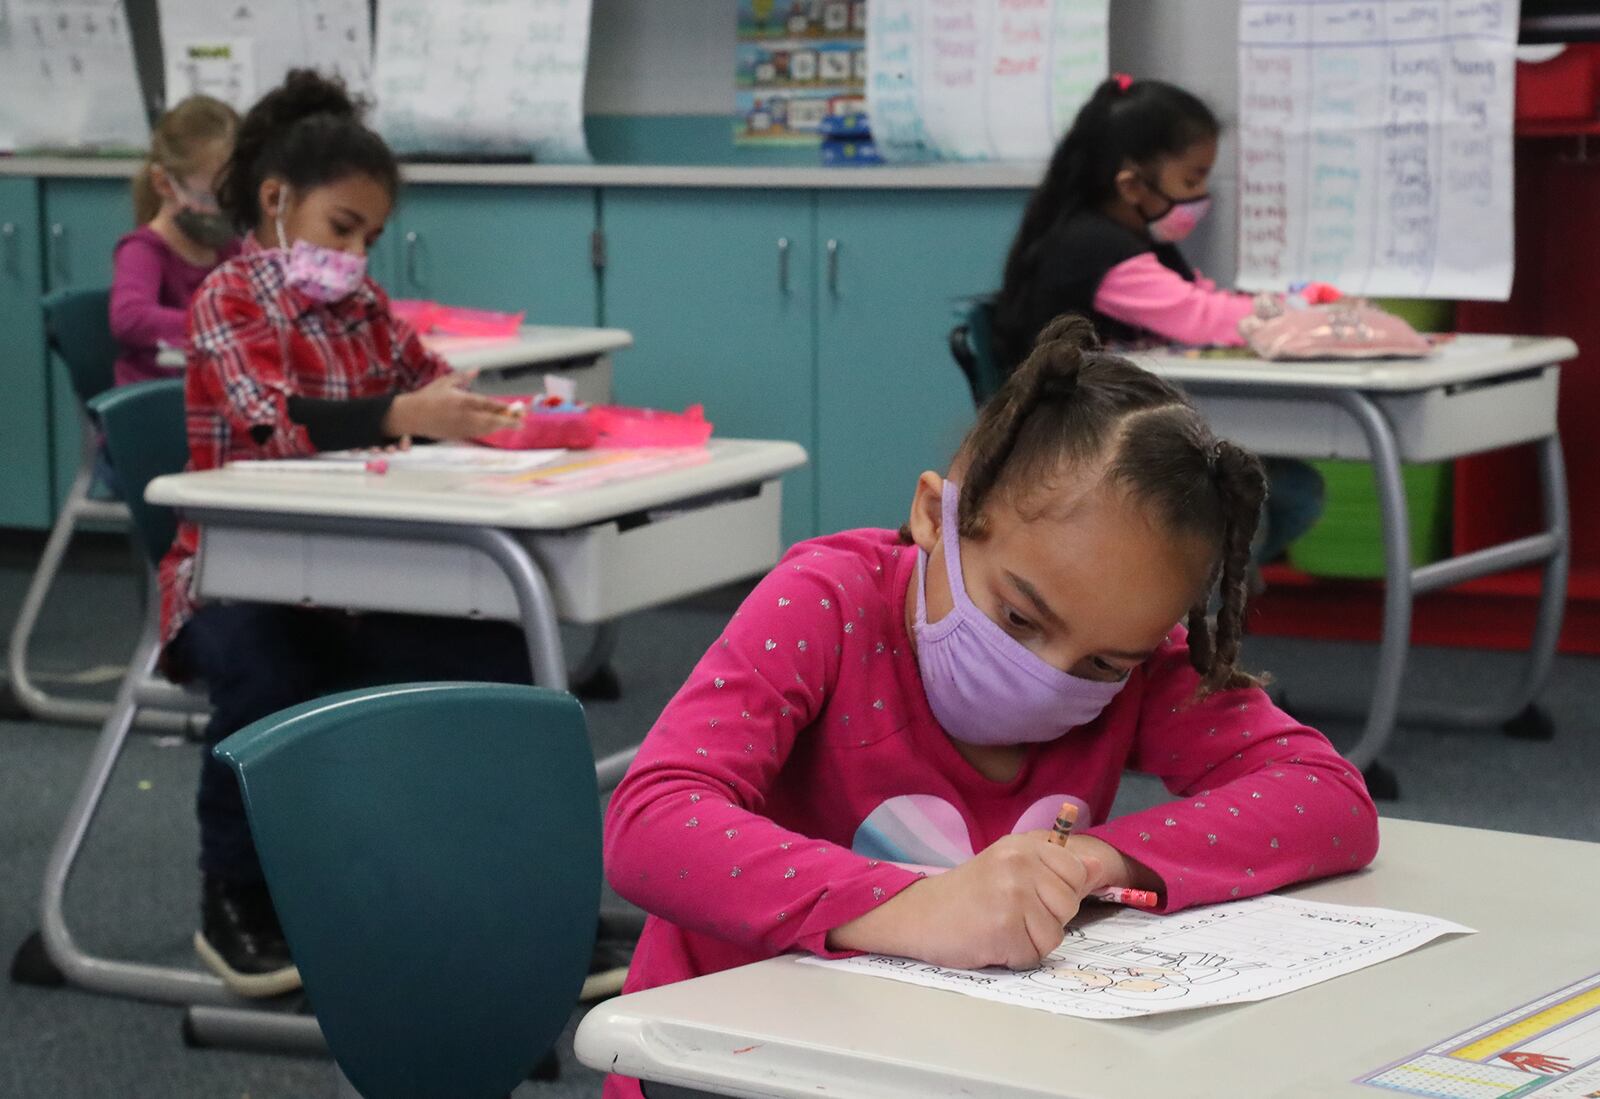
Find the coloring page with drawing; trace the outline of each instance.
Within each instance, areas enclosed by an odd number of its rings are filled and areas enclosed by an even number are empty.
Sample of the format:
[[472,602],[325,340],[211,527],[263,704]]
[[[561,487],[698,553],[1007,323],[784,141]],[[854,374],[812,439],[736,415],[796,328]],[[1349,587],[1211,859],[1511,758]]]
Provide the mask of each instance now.
[[1271,998],[1396,957],[1443,935],[1473,933],[1473,929],[1443,919],[1385,909],[1329,904],[1269,895],[1161,916],[1128,909],[1090,909],[1069,927],[1065,941],[1036,969],[1020,973],[998,968],[973,971],[949,969],[907,959],[868,954],[842,959],[806,958],[802,961],[1082,1018],[1115,1019]]

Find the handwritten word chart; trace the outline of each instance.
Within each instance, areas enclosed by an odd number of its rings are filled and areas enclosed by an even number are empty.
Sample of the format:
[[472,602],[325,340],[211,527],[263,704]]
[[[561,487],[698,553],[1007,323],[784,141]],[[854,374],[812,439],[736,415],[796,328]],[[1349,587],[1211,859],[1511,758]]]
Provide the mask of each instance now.
[[119,0],[0,0],[0,150],[35,148],[141,148],[148,142],[148,129],[124,4]]
[[1240,287],[1278,290],[1297,280],[1327,281],[1349,292],[1439,298],[1505,299],[1512,277],[1512,117],[1517,0],[1371,0],[1362,4],[1324,0],[1242,0],[1240,19]]
[[401,152],[532,154],[539,161],[588,161],[583,125],[583,93],[587,66],[591,0],[386,0],[379,5],[375,63],[376,127]]
[[309,67],[343,80],[352,93],[363,97],[371,92],[372,42],[367,0],[236,0],[222,5],[210,0],[158,0],[167,104],[171,105],[190,94],[207,94],[224,100],[242,112],[295,67]]
[[1108,0],[872,0],[868,7],[867,94],[874,141],[889,161],[1047,159],[1056,141],[1107,71]]

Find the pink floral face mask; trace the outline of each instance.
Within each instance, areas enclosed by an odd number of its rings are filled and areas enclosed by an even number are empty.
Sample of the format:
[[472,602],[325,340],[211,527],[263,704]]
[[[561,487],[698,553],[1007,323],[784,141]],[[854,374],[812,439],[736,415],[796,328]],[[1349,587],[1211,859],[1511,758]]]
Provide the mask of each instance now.
[[286,280],[289,285],[311,299],[325,304],[340,301],[358,290],[366,277],[367,262],[365,256],[298,240],[290,247],[286,238],[281,210],[288,200],[288,189],[286,186],[279,213],[276,218],[276,229],[280,247],[286,255]]

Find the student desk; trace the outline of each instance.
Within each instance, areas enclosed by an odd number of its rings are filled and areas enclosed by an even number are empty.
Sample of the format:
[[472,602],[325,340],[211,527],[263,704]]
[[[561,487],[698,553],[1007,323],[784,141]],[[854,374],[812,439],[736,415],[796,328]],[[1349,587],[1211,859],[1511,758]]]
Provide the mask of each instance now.
[[[1501,705],[1426,711],[1419,719],[1453,725],[1487,725],[1535,719],[1531,707],[1551,669],[1566,596],[1569,537],[1565,476],[1556,415],[1559,365],[1578,354],[1574,342],[1561,338],[1460,335],[1423,360],[1275,362],[1242,357],[1210,358],[1171,353],[1139,353],[1136,362],[1185,388],[1219,434],[1267,455],[1308,459],[1354,459],[1372,462],[1381,512],[1385,567],[1385,602],[1377,674],[1362,737],[1346,756],[1365,769],[1378,797],[1395,795],[1394,777],[1376,764],[1396,724],[1415,596],[1488,575],[1539,563],[1544,571],[1538,615],[1522,683]],[[1547,529],[1535,535],[1413,569],[1401,462],[1439,462],[1525,442],[1537,445],[1540,489]]]
[[[704,452],[687,455],[681,464],[592,486],[506,486],[499,475],[399,467],[387,473],[214,470],[165,476],[150,482],[147,500],[178,509],[202,527],[195,581],[200,597],[506,620],[521,624],[537,683],[564,690],[569,680],[557,621],[602,625],[630,612],[658,605],[769,569],[780,555],[780,475],[805,463],[805,450],[791,442],[713,439]],[[598,762],[596,771],[603,790],[616,785],[632,757],[631,748]]]
[[[585,1065],[717,1094],[765,1099],[822,1095],[902,1099],[978,1095],[988,1099],[1117,1099],[1138,1096],[1225,1097],[1396,1096],[1390,1092],[1351,1083],[1352,1079],[1594,972],[1592,901],[1580,883],[1600,878],[1600,845],[1397,820],[1385,818],[1378,860],[1366,872],[1284,891],[1308,899],[1425,912],[1476,927],[1478,934],[1441,939],[1402,957],[1268,1001],[1117,1021],[1094,1021],[1049,1014],[858,974],[820,969],[783,957],[602,1003],[588,1013],[576,1034],[577,1055]],[[1518,883],[1569,883],[1523,898]],[[1492,868],[1516,867],[1514,881]]]
[[632,334],[621,329],[526,325],[512,338],[489,338],[442,336],[424,336],[425,345],[446,359],[458,371],[480,370],[477,390],[488,393],[523,394],[541,390],[543,374],[550,373],[569,377],[576,383],[578,399],[591,404],[610,403],[612,374],[610,352],[632,346]]

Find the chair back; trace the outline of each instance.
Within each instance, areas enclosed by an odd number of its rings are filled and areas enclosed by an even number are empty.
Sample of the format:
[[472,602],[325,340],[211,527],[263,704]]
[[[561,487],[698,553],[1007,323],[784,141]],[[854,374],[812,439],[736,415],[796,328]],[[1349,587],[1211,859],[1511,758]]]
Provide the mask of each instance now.
[[109,288],[59,290],[46,295],[42,301],[47,344],[64,364],[80,406],[87,406],[92,399],[114,385],[114,365],[121,349],[111,334],[109,315]]
[[109,458],[134,526],[137,541],[154,568],[172,544],[178,520],[172,509],[147,503],[144,498],[145,488],[154,477],[183,471],[189,456],[185,416],[183,379],[163,379],[107,389],[88,400],[88,407],[101,426]]
[[601,880],[600,818],[594,764],[581,707],[571,695],[528,686],[437,683],[377,688],[331,696],[284,711],[238,731],[214,749],[236,772],[269,888],[309,998],[336,1062],[364,1099],[503,1099],[542,1059],[565,1028],[586,976],[596,932]]
[[951,353],[967,380],[976,406],[981,406],[998,391],[1004,380],[994,354],[993,339],[993,301],[987,297],[969,301],[961,311],[961,320],[951,331],[949,339]]

